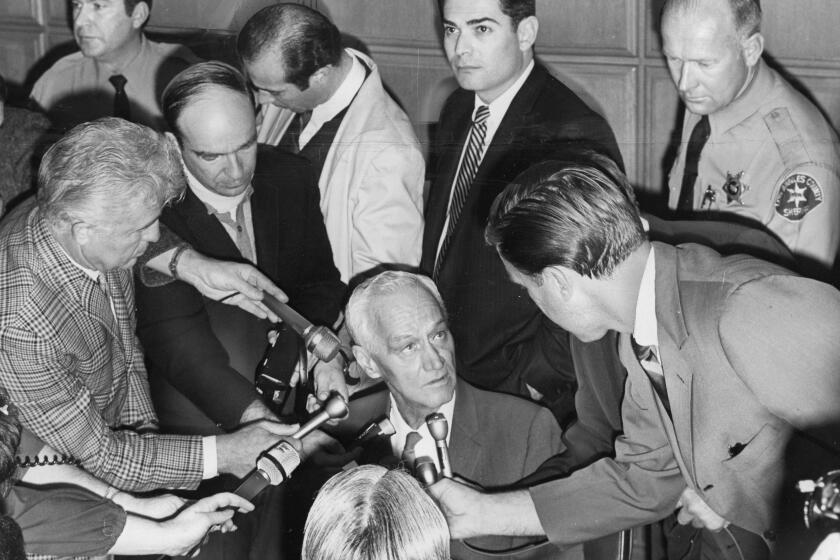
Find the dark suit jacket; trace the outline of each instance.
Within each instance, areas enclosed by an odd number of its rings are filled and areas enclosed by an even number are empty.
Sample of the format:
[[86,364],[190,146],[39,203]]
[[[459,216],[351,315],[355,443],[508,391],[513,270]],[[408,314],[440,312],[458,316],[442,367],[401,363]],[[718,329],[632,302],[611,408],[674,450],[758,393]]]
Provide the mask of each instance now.
[[[541,390],[549,402],[558,397],[557,390],[566,391],[569,387],[558,387],[557,371],[565,371],[566,382],[573,382],[566,344],[566,335],[543,317],[524,291],[510,282],[494,249],[485,243],[484,230],[491,203],[510,181],[531,165],[547,158],[573,140],[585,140],[621,162],[621,156],[610,128],[603,118],[591,110],[570,90],[550,75],[545,68],[537,64],[513,100],[482,160],[465,203],[448,252],[441,267],[437,283],[447,308],[458,353],[458,372],[468,381],[484,388],[521,392],[523,380]],[[421,268],[427,275],[432,272],[446,217],[452,184],[471,121],[475,93],[460,88],[447,101],[441,113],[430,169],[434,172],[427,202]],[[565,410],[572,409],[570,395]]]
[[[175,282],[159,287],[146,287],[137,281],[138,333],[145,349],[153,399],[163,426],[181,432],[212,433],[216,423],[227,429],[237,424],[243,410],[256,396],[253,384],[254,372],[266,346],[266,332],[271,325],[235,307],[207,299],[186,283]],[[332,325],[338,315],[345,288],[334,265],[319,206],[319,194],[308,163],[301,158],[272,149],[261,148],[258,154],[251,204],[258,267],[289,296],[289,305],[316,324]],[[243,260],[238,249],[217,219],[208,213],[205,205],[188,188],[183,200],[164,210],[161,219],[174,233],[201,253],[223,260]]]
[[[522,398],[478,389],[459,378],[457,382],[449,448],[453,473],[487,487],[496,487],[512,484],[533,471],[550,456],[563,450],[560,427],[548,409]],[[350,417],[342,422],[341,429],[348,432],[356,431],[369,421],[388,414],[389,408],[388,390],[383,390],[352,402]],[[490,550],[505,550],[526,544],[534,539],[513,539],[505,537],[490,537],[471,541],[475,546]],[[529,550],[519,558],[562,558],[561,554],[554,546],[549,545]],[[363,456],[363,461],[374,462],[391,453],[390,442],[382,441],[375,444],[375,449]],[[458,559],[481,557],[459,542],[453,541],[452,557]]]
[[[692,487],[715,511],[734,524],[772,541],[775,537],[778,497],[782,487],[784,449],[796,429],[838,421],[840,394],[840,353],[832,339],[840,326],[840,294],[830,286],[796,276],[781,268],[741,255],[725,258],[709,249],[696,245],[672,246],[654,243],[656,262],[656,311],[660,352],[674,421],[669,417],[633,353],[628,336],[620,336],[620,360],[629,372],[622,409],[623,435],[616,442],[616,459],[601,459],[567,478],[530,489],[543,525],[554,543],[580,542],[616,529],[652,521],[671,513],[683,488]],[[604,523],[603,511],[611,511],[609,525]]]

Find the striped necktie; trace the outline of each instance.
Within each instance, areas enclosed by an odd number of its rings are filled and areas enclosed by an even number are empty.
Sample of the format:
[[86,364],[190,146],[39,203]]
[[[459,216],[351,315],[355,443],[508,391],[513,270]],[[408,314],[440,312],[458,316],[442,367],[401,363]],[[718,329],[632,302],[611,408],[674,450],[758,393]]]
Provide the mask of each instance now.
[[433,273],[433,279],[438,280],[440,269],[450,245],[453,233],[474,178],[481,161],[487,126],[486,121],[489,116],[489,106],[482,105],[476,110],[461,164],[459,168],[449,209],[449,220],[443,243],[438,254]]
[[667,393],[666,383],[662,366],[658,354],[658,347],[651,345],[638,345],[635,340],[631,338],[632,347],[636,356],[651,382],[657,394],[660,398],[670,417],[671,413],[670,404]]

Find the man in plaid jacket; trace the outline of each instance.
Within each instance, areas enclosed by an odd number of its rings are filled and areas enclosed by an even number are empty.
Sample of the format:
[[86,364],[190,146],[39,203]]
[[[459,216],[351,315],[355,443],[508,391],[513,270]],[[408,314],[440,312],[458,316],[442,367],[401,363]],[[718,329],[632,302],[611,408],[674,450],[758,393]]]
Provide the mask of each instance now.
[[135,335],[135,311],[131,267],[158,235],[158,216],[165,203],[181,195],[185,184],[175,144],[148,128],[110,117],[78,126],[57,142],[45,156],[40,172],[37,204],[20,207],[0,228],[0,385],[7,387],[25,428],[35,436],[36,446],[23,452],[39,451],[41,442],[78,460],[84,469],[123,491],[145,491],[160,488],[195,488],[201,480],[226,472],[243,477],[253,466],[257,455],[295,427],[262,420],[234,432],[210,437],[162,435],[156,432],[157,419],[151,404],[142,350]]

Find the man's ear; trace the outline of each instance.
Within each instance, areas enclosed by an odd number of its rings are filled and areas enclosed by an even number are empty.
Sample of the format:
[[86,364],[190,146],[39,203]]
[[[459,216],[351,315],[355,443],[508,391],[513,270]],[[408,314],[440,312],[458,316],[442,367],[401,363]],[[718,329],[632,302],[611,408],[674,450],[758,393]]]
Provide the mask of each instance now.
[[553,293],[557,293],[564,301],[570,299],[574,291],[574,280],[570,271],[564,267],[556,266],[548,266],[541,273],[542,282],[548,282]]
[[741,48],[746,63],[748,67],[752,67],[756,65],[760,59],[762,55],[764,47],[764,42],[763,35],[759,32],[757,32],[741,40]]
[[148,18],[150,14],[150,10],[149,6],[144,0],[136,4],[132,12],[130,17],[132,21],[132,27],[136,29],[141,28]]
[[331,66],[323,66],[315,71],[309,78],[309,87],[312,88],[313,86],[317,87],[325,83],[328,77],[329,73],[333,67]]
[[357,362],[367,376],[374,379],[378,379],[382,377],[382,375],[377,363],[367,350],[358,345],[353,345],[352,350]]
[[539,24],[538,19],[534,16],[528,16],[519,22],[516,31],[520,50],[523,52],[530,51],[533,47],[537,39]]
[[74,240],[79,246],[83,246],[89,243],[93,234],[93,226],[84,222],[76,222],[71,225],[70,230],[72,236]]

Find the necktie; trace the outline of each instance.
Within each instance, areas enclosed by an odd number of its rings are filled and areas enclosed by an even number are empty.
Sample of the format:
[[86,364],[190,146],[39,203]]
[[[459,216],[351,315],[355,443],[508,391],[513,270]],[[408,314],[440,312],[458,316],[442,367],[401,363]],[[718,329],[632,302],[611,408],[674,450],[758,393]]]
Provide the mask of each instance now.
[[698,165],[701,152],[710,135],[710,126],[708,116],[703,115],[692,131],[687,147],[684,171],[677,207],[678,212],[690,212],[693,210],[695,187],[698,171]]
[[636,356],[651,382],[655,390],[662,401],[665,408],[670,417],[671,410],[666,388],[666,383],[661,363],[659,359],[656,347],[651,345],[644,346],[637,344],[635,340],[631,338],[631,343]]
[[407,434],[406,439],[401,458],[402,465],[408,471],[413,472],[416,456],[415,447],[423,437],[417,431],[412,431]]
[[290,123],[285,133],[280,142],[280,146],[296,154],[300,153],[302,147],[300,144],[300,137],[303,131],[306,127],[311,118],[312,111],[305,111],[301,113],[297,113]]
[[242,257],[252,263],[256,264],[255,256],[252,247],[251,241],[247,231],[244,209],[245,202],[248,198],[248,194],[237,206],[235,220],[231,218],[231,214],[227,212],[213,212],[213,215],[221,222],[229,226],[234,230],[235,234],[233,239]]
[[115,89],[114,104],[114,116],[128,120],[131,120],[131,115],[129,101],[125,89],[125,85],[127,82],[127,78],[120,74],[110,76],[109,81]]
[[489,116],[489,108],[485,105],[481,105],[476,111],[461,164],[456,179],[452,198],[449,209],[449,219],[447,229],[435,265],[432,278],[437,281],[441,265],[446,255],[456,225],[481,160],[483,146],[487,128],[486,120]]

